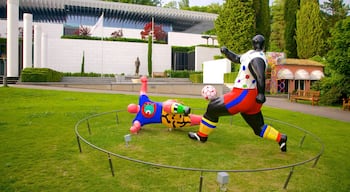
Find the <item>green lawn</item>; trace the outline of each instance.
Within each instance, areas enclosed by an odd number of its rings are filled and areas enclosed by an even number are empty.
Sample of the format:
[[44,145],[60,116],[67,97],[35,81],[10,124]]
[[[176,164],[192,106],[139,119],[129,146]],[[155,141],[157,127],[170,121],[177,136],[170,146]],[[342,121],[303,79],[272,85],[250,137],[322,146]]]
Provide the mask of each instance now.
[[[138,101],[138,95],[85,93],[0,87],[1,108],[0,117],[0,140],[1,144],[0,173],[0,191],[148,191],[199,191],[200,172],[168,169],[131,162],[115,157],[111,158],[113,164],[115,176],[111,175],[107,154],[99,152],[81,142],[83,152],[79,153],[74,127],[78,121],[90,115],[117,110],[124,110],[129,103]],[[123,136],[129,133],[129,129],[133,116],[125,112],[118,112],[119,124],[115,120],[115,112],[89,119],[90,135],[85,121],[78,126],[81,135],[96,145],[112,152],[149,162],[166,165],[207,169],[256,169],[296,163],[315,156],[320,151],[320,145],[307,134],[302,147],[298,147],[303,133],[289,126],[270,120],[265,120],[276,128],[288,134],[288,153],[281,153],[276,143],[258,138],[239,116],[221,118],[218,127],[205,144],[195,142],[187,138],[187,131],[196,131],[199,127],[193,127],[169,131],[161,125],[148,125],[137,135],[132,135],[132,140],[126,147]],[[321,138],[325,145],[324,153],[314,168],[312,162],[296,167],[288,185],[287,191],[350,191],[350,147],[347,142],[350,132],[350,123],[289,111],[271,108],[264,106],[262,111],[266,117],[283,121],[304,128]],[[248,173],[229,173],[228,191],[285,191],[283,185],[291,169],[282,169],[275,171]],[[203,172],[203,191],[218,191],[219,187],[216,181],[217,172]],[[207,103],[204,99],[180,98],[184,103],[194,108],[194,113],[202,114]],[[150,98],[155,101],[162,101],[170,98],[154,96]]]

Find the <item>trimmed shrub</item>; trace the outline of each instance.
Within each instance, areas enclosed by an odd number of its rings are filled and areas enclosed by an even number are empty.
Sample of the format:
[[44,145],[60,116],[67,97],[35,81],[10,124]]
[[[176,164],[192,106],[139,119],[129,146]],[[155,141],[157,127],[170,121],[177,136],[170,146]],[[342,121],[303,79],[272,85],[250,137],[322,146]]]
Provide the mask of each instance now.
[[61,81],[63,75],[59,72],[48,68],[24,68],[21,74],[20,80],[21,78],[21,82],[57,82]]
[[238,74],[238,72],[233,72],[229,73],[225,73],[224,76],[224,83],[234,83],[235,80]]
[[189,78],[192,83],[203,83],[203,73],[192,73],[194,74],[190,74]]

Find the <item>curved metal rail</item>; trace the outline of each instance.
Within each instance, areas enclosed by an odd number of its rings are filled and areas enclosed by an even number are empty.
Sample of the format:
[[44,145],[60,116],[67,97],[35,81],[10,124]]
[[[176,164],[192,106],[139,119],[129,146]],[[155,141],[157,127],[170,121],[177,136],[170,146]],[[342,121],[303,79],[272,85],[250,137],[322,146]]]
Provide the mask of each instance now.
[[232,169],[209,169],[195,168],[174,166],[150,162],[132,158],[112,152],[97,146],[90,142],[79,134],[79,125],[86,120],[89,133],[91,134],[89,122],[88,120],[92,118],[112,113],[116,113],[116,120],[119,124],[118,112],[124,112],[127,110],[113,110],[115,111],[106,112],[92,115],[84,118],[78,121],[75,126],[75,132],[78,144],[79,150],[82,154],[82,150],[80,140],[82,141],[91,147],[97,150],[107,154],[111,171],[114,177],[114,171],[111,156],[113,156],[130,161],[143,164],[164,168],[175,169],[180,170],[200,172],[200,192],[201,188],[203,179],[203,172],[259,172],[277,170],[291,168],[288,176],[284,184],[284,189],[286,189],[288,184],[291,177],[294,172],[294,168],[298,166],[303,165],[312,161],[314,162],[312,167],[315,167],[319,159],[324,151],[324,144],[320,138],[314,134],[300,127],[278,120],[269,118],[264,118],[273,121],[295,128],[304,133],[304,135],[300,141],[300,147],[301,147],[307,135],[310,135],[314,139],[321,145],[321,148],[317,155],[311,158],[292,164],[285,165],[274,167],[267,168],[249,169],[238,169],[240,170]]

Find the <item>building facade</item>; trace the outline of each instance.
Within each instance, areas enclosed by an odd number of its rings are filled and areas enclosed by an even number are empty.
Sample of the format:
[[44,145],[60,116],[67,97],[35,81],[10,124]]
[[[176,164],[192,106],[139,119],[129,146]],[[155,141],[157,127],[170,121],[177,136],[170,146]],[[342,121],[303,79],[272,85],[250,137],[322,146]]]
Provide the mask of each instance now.
[[271,53],[267,53],[269,66],[267,84],[266,90],[273,94],[280,93],[291,93],[297,90],[310,90],[313,83],[320,80],[324,77],[324,65],[318,62],[306,59],[297,59],[285,58],[284,53],[269,52]]

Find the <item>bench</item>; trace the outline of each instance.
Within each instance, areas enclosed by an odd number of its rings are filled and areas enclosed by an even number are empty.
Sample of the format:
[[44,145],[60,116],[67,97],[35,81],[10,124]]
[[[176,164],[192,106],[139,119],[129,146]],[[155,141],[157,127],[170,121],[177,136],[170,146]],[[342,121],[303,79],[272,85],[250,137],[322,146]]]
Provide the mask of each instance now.
[[319,99],[320,95],[320,91],[315,91],[311,90],[307,91],[303,90],[297,90],[297,91],[291,94],[290,99],[291,102],[295,101],[296,103],[298,100],[302,100],[311,101],[312,105],[318,104]]
[[350,111],[350,97],[348,98],[343,98],[343,106],[342,108],[345,112],[346,109]]
[[165,78],[166,77],[166,73],[164,72],[152,72],[152,77],[155,78],[160,77],[161,78]]

